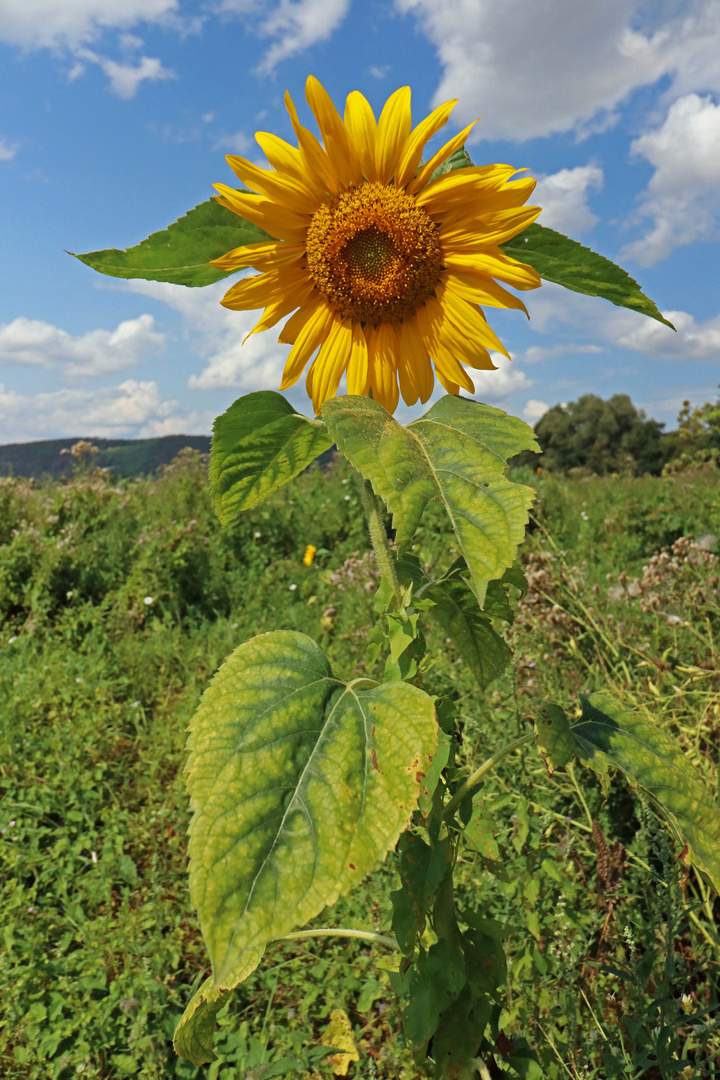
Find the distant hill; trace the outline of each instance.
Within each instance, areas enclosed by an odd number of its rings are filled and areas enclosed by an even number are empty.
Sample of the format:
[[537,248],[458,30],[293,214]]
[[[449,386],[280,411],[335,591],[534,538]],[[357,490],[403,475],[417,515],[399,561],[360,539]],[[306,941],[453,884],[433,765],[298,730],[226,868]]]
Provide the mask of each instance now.
[[[163,437],[143,439],[112,439],[94,438],[88,439],[100,450],[95,460],[96,465],[110,470],[120,477],[134,477],[145,474],[151,474],[161,465],[170,463],[184,447],[190,447],[204,453],[210,453],[211,436],[185,435],[172,435]],[[62,455],[61,451],[72,447],[81,437],[66,438],[0,446],[0,476],[35,477],[50,476],[54,478],[72,475],[74,460],[69,454]]]

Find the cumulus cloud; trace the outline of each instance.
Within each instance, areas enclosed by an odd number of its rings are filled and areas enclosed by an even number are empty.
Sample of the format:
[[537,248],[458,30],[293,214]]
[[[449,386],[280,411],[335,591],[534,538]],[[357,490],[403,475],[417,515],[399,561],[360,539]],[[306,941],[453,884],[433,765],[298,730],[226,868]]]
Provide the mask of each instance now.
[[327,40],[341,24],[350,9],[350,0],[281,0],[272,7],[262,0],[223,0],[216,9],[221,14],[242,16],[249,19],[260,36],[271,39],[271,44],[256,69],[259,74],[271,74],[278,63],[304,50],[317,42]]
[[158,299],[180,313],[193,340],[192,348],[204,361],[204,368],[188,380],[190,390],[211,390],[236,387],[247,392],[262,389],[277,389],[290,347],[276,343],[279,331],[253,335],[243,345],[243,340],[258,320],[259,312],[235,312],[221,307],[219,302],[228,286],[222,282],[201,290],[188,289],[167,283],[131,281],[124,285],[128,290]]
[[0,41],[27,49],[48,48],[77,48],[94,40],[106,29],[128,29],[142,22],[151,23],[161,22],[173,16],[178,11],[178,0],[63,0],[62,4],[54,0],[4,0],[0,6]]
[[0,427],[7,442],[41,438],[64,437],[68,435],[106,437],[149,437],[181,432],[185,434],[206,433],[211,429],[212,417],[210,413],[183,409],[173,400],[164,400],[155,382],[129,379],[117,386],[101,389],[67,389],[34,395],[23,395],[6,389],[0,384]]
[[550,408],[548,404],[540,400],[534,399],[529,399],[523,409],[523,416],[525,420],[532,424],[538,421]]
[[464,124],[482,115],[473,137],[521,139],[573,130],[579,137],[611,126],[617,119],[617,108],[633,90],[668,77],[674,96],[692,89],[720,89],[720,5],[714,0],[669,0],[660,10],[639,0],[607,0],[600,6],[565,0],[542,3],[528,0],[394,0],[399,12],[413,15],[436,48],[443,73],[434,102],[460,98],[455,117]]
[[530,346],[519,355],[518,359],[525,363],[539,363],[550,360],[556,359],[569,353],[574,354],[595,354],[603,352],[602,347],[594,344],[578,344],[574,342],[547,347],[543,346]]
[[514,392],[531,389],[533,383],[522,369],[499,353],[490,353],[491,357],[496,366],[497,370],[468,371],[475,386],[475,397],[485,402],[499,402]]
[[144,314],[135,319],[122,321],[113,331],[97,329],[75,337],[48,322],[20,317],[7,324],[0,325],[0,366],[16,365],[60,370],[64,376],[71,379],[106,375],[137,366],[144,357],[159,353],[165,346],[165,336],[155,330],[153,316]]
[[98,65],[109,80],[111,91],[119,97],[128,100],[135,96],[140,85],[144,81],[155,82],[176,79],[178,75],[171,69],[165,68],[159,59],[142,56],[137,64],[129,63],[120,63],[105,57],[83,50],[83,57]]
[[599,220],[588,205],[588,197],[591,191],[598,191],[602,189],[604,177],[602,169],[594,164],[570,169],[563,169],[551,175],[540,177],[529,202],[542,206],[542,213],[539,219],[540,224],[572,236],[591,230]]
[[10,142],[0,137],[0,161],[9,161],[14,159],[19,149],[19,144]]
[[652,226],[645,236],[625,247],[620,257],[633,259],[645,266],[652,265],[666,257],[674,247],[691,243],[699,239],[710,239],[717,235],[718,216],[720,212],[720,104],[715,104],[711,97],[691,93],[680,98],[671,105],[664,123],[635,140],[631,147],[632,155],[644,157],[656,169],[641,198],[638,213],[639,217],[652,219]]
[[609,345],[638,352],[658,361],[669,360],[706,362],[720,359],[720,314],[698,323],[690,313],[664,309],[661,314],[676,326],[676,331],[641,314],[586,296],[570,292],[557,285],[545,283],[541,291],[531,299],[531,327],[540,333],[558,334],[567,326],[576,334],[580,331],[591,341],[585,346],[571,345],[546,348],[533,346],[519,357],[524,362],[559,355],[561,351],[604,352]]

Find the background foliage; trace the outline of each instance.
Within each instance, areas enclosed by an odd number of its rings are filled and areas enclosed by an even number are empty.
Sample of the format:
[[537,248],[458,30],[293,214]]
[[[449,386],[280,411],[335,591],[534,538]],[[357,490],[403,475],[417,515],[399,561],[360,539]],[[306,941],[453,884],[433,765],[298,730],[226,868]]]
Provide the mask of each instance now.
[[[190,451],[153,479],[124,483],[86,467],[61,483],[0,482],[0,885],[4,918],[0,948],[0,1072],[12,1080],[177,1076],[259,1080],[264,1075],[330,1076],[330,1064],[310,1060],[303,1046],[319,1044],[334,1008],[348,1012],[361,1055],[355,1076],[415,1079],[426,1072],[398,1042],[399,1008],[387,981],[389,959],[361,943],[325,940],[272,946],[257,971],[219,1014],[218,1061],[204,1071],[174,1057],[171,1035],[187,1001],[207,973],[205,951],[189,901],[185,875],[187,810],[183,779],[185,727],[212,672],[233,648],[261,630],[290,629],[314,636],[342,679],[364,674],[378,571],[368,550],[356,482],[344,465],[307,472],[223,530],[210,511],[206,464]],[[482,891],[491,915],[508,931],[506,1033],[527,1034],[550,1077],[718,1075],[716,904],[678,859],[679,847],[617,778],[605,799],[595,776],[576,769],[550,775],[533,748],[492,775],[484,804],[497,829],[459,869],[459,897]],[[514,664],[482,694],[433,623],[424,629],[439,658],[434,678],[460,710],[462,760],[479,762],[519,732],[542,699],[571,704],[578,691],[614,690],[647,721],[671,731],[716,793],[719,721],[717,474],[695,469],[662,478],[534,476],[527,470],[516,477],[539,491],[524,562],[529,585],[509,634]],[[383,867],[317,921],[389,930],[392,875]],[[454,560],[431,504],[416,536],[414,555],[436,575]],[[310,567],[302,562],[309,542],[319,549]],[[499,880],[486,870],[487,842]]]

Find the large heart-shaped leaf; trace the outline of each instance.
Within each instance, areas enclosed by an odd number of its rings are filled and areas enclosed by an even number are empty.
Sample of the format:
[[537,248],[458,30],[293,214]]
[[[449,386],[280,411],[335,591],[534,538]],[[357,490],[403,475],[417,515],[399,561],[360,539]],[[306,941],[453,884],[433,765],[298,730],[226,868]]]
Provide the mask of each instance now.
[[273,391],[261,391],[239,398],[214,422],[210,470],[210,481],[213,504],[220,521],[225,524],[242,511],[253,507],[301,472],[319,455],[332,446],[332,442],[323,423],[297,413],[282,395]]
[[540,710],[537,721],[538,740],[553,765],[562,768],[575,754],[586,766],[603,775],[612,766],[624,773],[631,783],[648,791],[674,821],[690,848],[693,860],[710,878],[716,890],[720,892],[720,812],[714,800],[676,742],[660,728],[634,715],[605,695],[599,693],[588,697],[580,695],[582,714],[580,720],[570,724],[561,706],[549,705]]
[[326,401],[321,413],[339,449],[371,484],[393,514],[397,546],[402,550],[407,547],[428,504],[435,498],[443,505],[471,575],[471,585],[482,607],[487,584],[513,563],[517,546],[522,540],[530,506],[536,493],[530,488],[509,481],[504,474],[508,457],[536,446],[534,434],[524,422],[490,406],[452,395],[441,398],[425,415],[405,429],[381,405],[365,397],[347,396]]
[[257,636],[238,648],[225,662],[206,691],[191,724],[187,770],[192,814],[189,849],[191,895],[213,963],[214,987],[219,987],[257,950],[317,915],[371,870],[399,838],[417,804],[422,776],[428,769],[438,739],[433,700],[413,685],[357,680],[347,685],[333,676],[326,658],[312,639],[295,632],[281,631]]
[[226,277],[228,272],[219,270],[209,265],[210,260],[218,258],[236,247],[261,241],[268,238],[268,234],[257,226],[241,218],[211,198],[197,206],[167,228],[152,234],[140,243],[126,250],[107,249],[74,256],[102,274],[122,278],[136,278],[168,282],[188,286],[205,286]]

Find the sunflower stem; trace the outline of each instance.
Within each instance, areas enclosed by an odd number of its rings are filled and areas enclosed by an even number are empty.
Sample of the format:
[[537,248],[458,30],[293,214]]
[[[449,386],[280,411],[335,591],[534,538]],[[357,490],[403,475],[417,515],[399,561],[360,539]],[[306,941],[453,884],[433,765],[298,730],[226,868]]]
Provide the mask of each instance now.
[[380,504],[369,481],[363,480],[361,486],[362,500],[370,535],[376,558],[382,577],[388,583],[399,606],[402,604],[403,593],[397,574],[393,557],[390,548]]
[[443,820],[449,820],[465,797],[478,785],[483,776],[493,768],[506,756],[535,738],[534,732],[530,732],[517,738],[498,751],[489,758],[465,780],[443,811]]

